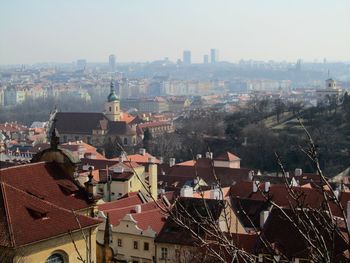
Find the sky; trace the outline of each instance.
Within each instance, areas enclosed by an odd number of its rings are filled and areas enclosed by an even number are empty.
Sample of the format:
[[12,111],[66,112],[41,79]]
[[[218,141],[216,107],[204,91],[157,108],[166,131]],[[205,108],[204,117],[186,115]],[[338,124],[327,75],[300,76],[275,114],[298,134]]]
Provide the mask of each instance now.
[[204,54],[209,54],[211,48],[218,48],[220,60],[236,62],[242,59],[289,61],[296,61],[299,57],[305,61],[322,61],[324,57],[329,61],[350,61],[350,0],[166,0],[4,0],[0,0],[0,64],[29,64],[43,62],[72,62],[78,59],[85,59],[89,62],[107,62],[109,54],[115,54],[118,62],[138,62],[158,60],[167,57],[174,61],[182,56],[183,50],[191,50],[193,62],[201,62]]

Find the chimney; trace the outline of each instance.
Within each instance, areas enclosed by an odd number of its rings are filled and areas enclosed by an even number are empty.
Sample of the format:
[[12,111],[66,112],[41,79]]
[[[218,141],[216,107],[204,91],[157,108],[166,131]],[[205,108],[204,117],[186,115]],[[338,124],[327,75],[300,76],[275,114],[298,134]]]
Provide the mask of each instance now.
[[141,213],[142,209],[141,210],[141,205],[139,204],[135,206],[135,212],[137,213]]
[[197,160],[202,158],[202,155],[201,154],[197,154],[196,157]]
[[164,158],[163,157],[159,157],[159,164],[163,164],[164,162]]
[[119,162],[122,163],[126,160],[126,156],[125,152],[121,152],[119,159]]
[[303,172],[301,168],[296,168],[295,171],[295,176],[301,176]]
[[143,155],[143,157],[146,153],[146,149],[144,148],[140,148],[139,150],[139,154]]
[[149,162],[148,166],[149,182],[149,189],[152,196],[155,200],[157,199],[158,191],[158,166],[159,165],[155,164],[155,159],[153,156],[149,158],[148,162]]
[[269,215],[269,211],[261,211],[260,214],[260,228],[262,229]]
[[212,159],[213,157],[213,153],[211,152],[206,152],[206,158]]
[[210,190],[210,199],[222,200],[223,198],[222,194],[219,187],[214,187],[214,188]]
[[193,197],[193,188],[187,185],[185,185],[181,188],[180,192],[180,196],[183,197]]
[[172,167],[175,165],[175,158],[169,158],[169,166]]
[[264,190],[266,193],[269,192],[270,188],[270,182],[268,181],[269,182],[265,182],[265,185]]
[[253,186],[253,193],[256,193],[258,190],[259,181],[254,181],[252,182]]

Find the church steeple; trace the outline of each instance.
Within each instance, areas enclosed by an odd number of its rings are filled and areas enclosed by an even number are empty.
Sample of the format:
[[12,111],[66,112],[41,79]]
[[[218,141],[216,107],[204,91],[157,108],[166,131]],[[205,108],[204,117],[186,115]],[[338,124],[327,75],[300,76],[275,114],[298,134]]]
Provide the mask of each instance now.
[[107,118],[111,121],[120,121],[120,101],[118,96],[116,93],[114,86],[113,80],[112,79],[110,86],[110,93],[107,98],[107,102],[105,104],[105,114]]
[[112,102],[113,101],[119,100],[119,99],[114,88],[114,84],[112,79],[110,86],[110,93],[108,97],[108,102]]

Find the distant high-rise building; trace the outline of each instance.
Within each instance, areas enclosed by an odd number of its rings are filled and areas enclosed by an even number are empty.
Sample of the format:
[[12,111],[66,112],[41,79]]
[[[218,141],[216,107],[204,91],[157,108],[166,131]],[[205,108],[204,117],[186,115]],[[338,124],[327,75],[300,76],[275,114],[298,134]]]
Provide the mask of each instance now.
[[211,63],[215,63],[219,61],[219,53],[218,49],[211,49],[210,52],[211,57],[210,60],[211,58]]
[[209,62],[209,57],[206,53],[203,57],[203,62],[204,64],[208,64]]
[[80,59],[78,60],[77,60],[76,64],[78,69],[81,70],[85,69],[86,67],[87,61],[84,59]]
[[111,54],[109,57],[109,67],[111,72],[114,72],[116,67],[116,58],[114,54]]
[[183,53],[183,64],[188,65],[192,64],[191,63],[191,51],[187,50],[184,50]]

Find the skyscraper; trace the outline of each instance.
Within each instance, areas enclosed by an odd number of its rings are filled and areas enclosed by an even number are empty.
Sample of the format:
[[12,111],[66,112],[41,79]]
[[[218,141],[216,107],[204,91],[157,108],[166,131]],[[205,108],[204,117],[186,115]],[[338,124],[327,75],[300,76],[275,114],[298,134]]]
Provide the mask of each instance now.
[[116,58],[114,54],[111,54],[109,57],[109,67],[111,72],[115,72],[116,62]]
[[209,57],[206,53],[203,57],[203,62],[204,64],[208,64],[209,62]]
[[187,50],[184,50],[183,53],[183,64],[188,65],[192,64],[191,63],[191,51]]
[[211,56],[210,60],[211,58],[211,63],[215,63],[219,61],[219,53],[218,49],[211,49],[210,52]]

